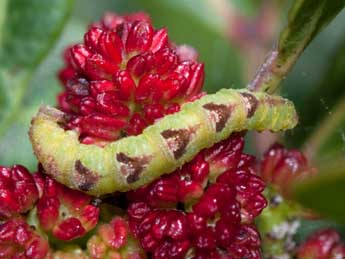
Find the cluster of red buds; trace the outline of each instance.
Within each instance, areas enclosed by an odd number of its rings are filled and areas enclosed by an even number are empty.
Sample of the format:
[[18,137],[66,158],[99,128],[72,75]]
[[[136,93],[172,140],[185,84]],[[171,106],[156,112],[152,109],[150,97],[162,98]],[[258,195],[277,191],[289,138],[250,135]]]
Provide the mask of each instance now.
[[81,237],[94,228],[98,221],[99,209],[96,205],[92,204],[92,197],[78,191],[72,190],[58,183],[41,172],[31,174],[25,167],[18,165],[11,167],[4,167],[0,166],[0,199],[2,199],[0,205],[0,219],[2,222],[0,225],[0,258],[29,258],[38,259],[45,258],[50,251],[47,238],[50,235],[59,240],[67,241]]
[[[203,151],[190,162],[172,174],[163,176],[149,185],[127,193],[129,204],[128,213],[130,226],[134,236],[138,238],[144,250],[150,253],[154,259],[173,258],[223,258],[227,256],[231,258],[260,258],[260,237],[253,223],[255,218],[259,215],[267,203],[262,193],[265,187],[264,182],[256,174],[254,167],[255,157],[243,153],[244,138],[240,135],[236,134],[225,141],[221,142],[210,148]],[[214,182],[208,180],[214,178]]]
[[106,141],[112,141],[125,136],[140,134],[144,128],[166,115],[178,111],[183,103],[194,100],[200,96],[204,78],[204,65],[197,62],[197,52],[187,45],[177,46],[169,40],[166,28],[154,29],[148,16],[142,13],[135,14],[128,16],[119,16],[109,12],[99,23],[92,24],[84,37],[84,43],[73,46],[67,49],[64,56],[65,66],[59,73],[59,77],[64,86],[64,90],[58,97],[58,106],[70,115],[66,127],[80,132],[80,141],[87,144],[94,143],[101,145]]
[[[266,201],[262,194],[265,184],[256,174],[254,163],[254,157],[243,153],[244,140],[241,134],[235,134],[225,141],[203,151],[190,162],[171,174],[162,177],[149,185],[127,193],[128,220],[116,215],[111,222],[98,225],[96,232],[87,242],[87,251],[78,249],[73,252],[61,251],[52,251],[47,240],[52,236],[57,240],[67,241],[83,237],[97,225],[99,217],[99,200],[78,191],[69,189],[44,174],[44,170],[40,167],[38,173],[32,174],[22,166],[1,167],[0,192],[5,199],[1,204],[1,209],[3,222],[0,226],[0,255],[13,256],[21,255],[25,258],[69,258],[76,253],[87,258],[145,258],[147,253],[152,255],[152,258],[181,258],[185,256],[196,258],[223,258],[230,255],[234,258],[260,258],[260,237],[253,223],[255,219],[266,205]],[[36,217],[37,224],[33,226],[28,218]],[[26,216],[30,210],[30,217]]]

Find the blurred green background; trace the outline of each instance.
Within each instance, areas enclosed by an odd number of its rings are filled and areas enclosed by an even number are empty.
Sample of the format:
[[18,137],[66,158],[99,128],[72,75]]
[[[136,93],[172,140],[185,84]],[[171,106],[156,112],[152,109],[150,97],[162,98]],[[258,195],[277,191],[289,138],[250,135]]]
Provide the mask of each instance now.
[[[171,40],[179,44],[186,43],[195,47],[200,52],[200,59],[206,64],[206,78],[205,87],[208,92],[213,92],[223,87],[244,87],[254,74],[257,67],[263,60],[265,55],[277,39],[279,31],[286,22],[289,1],[265,0],[107,0],[53,0],[49,1],[39,0],[14,0],[8,1],[0,0],[0,43],[1,48],[0,71],[0,159],[1,165],[10,165],[14,163],[21,163],[34,170],[36,164],[27,135],[30,120],[41,104],[55,104],[55,97],[61,88],[55,76],[62,64],[61,54],[64,48],[70,44],[80,42],[88,24],[99,19],[107,11],[125,13],[143,10],[150,14],[156,27],[167,26]],[[345,66],[345,12],[342,12],[328,28],[322,32],[305,52],[295,68],[284,83],[281,94],[292,99],[296,104],[301,117],[301,124],[286,139],[287,144],[293,146],[300,145],[314,130],[323,117],[331,112],[333,106],[341,97],[345,87],[345,73],[341,68]],[[325,150],[344,150],[345,133],[341,127],[325,147]]]

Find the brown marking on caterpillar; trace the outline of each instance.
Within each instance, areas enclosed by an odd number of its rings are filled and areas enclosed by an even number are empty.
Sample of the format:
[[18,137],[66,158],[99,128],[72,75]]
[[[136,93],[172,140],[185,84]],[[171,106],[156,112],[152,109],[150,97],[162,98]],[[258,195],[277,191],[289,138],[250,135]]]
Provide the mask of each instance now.
[[208,103],[201,106],[205,109],[209,111],[211,120],[215,122],[216,128],[216,132],[219,132],[223,130],[225,126],[231,115],[232,110],[232,106],[228,105],[211,103]]
[[83,165],[81,161],[80,160],[76,160],[75,165],[76,177],[78,188],[83,191],[89,191],[97,182],[99,178],[99,176],[95,173]]
[[133,183],[139,180],[139,177],[142,172],[147,166],[151,160],[151,156],[130,157],[125,154],[121,152],[121,153],[116,154],[116,160],[122,164],[120,169],[122,174],[126,176],[126,180],[128,184]]
[[194,134],[196,130],[196,126],[186,129],[176,129],[178,130],[171,129],[162,131],[161,134],[164,139],[166,139],[169,150],[171,150],[173,154],[175,159],[179,159],[186,151],[186,149],[192,138],[193,132]]
[[247,118],[251,118],[254,114],[259,104],[259,102],[257,98],[252,94],[245,92],[244,93],[240,93],[242,96],[245,102],[245,104],[247,111]]

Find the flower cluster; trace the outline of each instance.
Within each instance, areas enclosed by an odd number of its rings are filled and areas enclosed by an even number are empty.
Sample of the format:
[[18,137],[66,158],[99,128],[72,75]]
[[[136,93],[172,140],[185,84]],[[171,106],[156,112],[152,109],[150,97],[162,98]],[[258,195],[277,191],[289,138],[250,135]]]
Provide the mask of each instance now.
[[[72,254],[93,258],[145,258],[147,253],[156,259],[163,258],[182,258],[189,255],[195,258],[219,258],[230,255],[234,258],[260,258],[260,237],[253,223],[255,219],[266,205],[266,201],[262,194],[265,184],[255,173],[255,157],[243,153],[244,140],[241,134],[234,134],[228,139],[215,145],[211,148],[204,150],[190,162],[171,174],[163,176],[152,183],[133,191],[126,193],[126,202],[128,219],[116,215],[110,223],[105,222],[98,224],[96,232],[87,242],[87,248],[85,252],[78,248],[71,251],[54,251],[49,248],[48,237],[53,236],[56,240],[68,241],[84,236],[95,227],[99,220],[101,200],[64,186],[44,174],[44,170],[40,166],[37,173],[32,174],[22,166],[1,167],[0,192],[4,198],[10,197],[1,204],[1,208],[3,222],[0,226],[0,255],[16,255],[23,254],[24,258],[45,258],[51,256],[63,258],[71,258]],[[32,218],[38,223],[33,225]],[[18,193],[18,189],[26,191]]]
[[92,204],[92,197],[78,191],[72,190],[58,183],[49,177],[44,175],[41,167],[38,172],[32,175],[24,166],[16,165],[10,168],[0,166],[1,177],[0,178],[0,197],[3,199],[0,206],[1,210],[0,239],[0,258],[28,258],[37,259],[46,258],[50,250],[48,242],[48,236],[50,235],[58,240],[67,241],[79,238],[94,228],[98,221],[99,215],[99,209],[97,205]]
[[190,162],[172,174],[164,176],[152,183],[135,191],[127,193],[129,204],[128,213],[131,230],[139,240],[144,250],[151,253],[153,259],[174,258],[182,258],[190,256],[194,258],[222,258],[227,255],[233,258],[260,258],[260,236],[252,222],[260,213],[267,203],[262,193],[265,187],[264,182],[256,174],[254,167],[254,157],[243,153],[244,138],[240,135],[236,134],[225,141],[219,143],[209,149],[204,150]]
[[75,130],[79,132],[81,142],[86,144],[95,143],[101,145],[106,141],[112,141],[125,136],[140,134],[144,128],[166,115],[178,111],[183,103],[200,97],[204,78],[204,66],[197,61],[197,52],[187,45],[178,46],[169,40],[166,28],[154,29],[148,16],[142,13],[125,16],[119,16],[108,12],[100,22],[91,25],[84,37],[84,43],[75,45],[67,49],[64,56],[65,66],[59,73],[59,77],[64,86],[64,90],[58,97],[58,104],[61,109],[69,114],[66,128]]

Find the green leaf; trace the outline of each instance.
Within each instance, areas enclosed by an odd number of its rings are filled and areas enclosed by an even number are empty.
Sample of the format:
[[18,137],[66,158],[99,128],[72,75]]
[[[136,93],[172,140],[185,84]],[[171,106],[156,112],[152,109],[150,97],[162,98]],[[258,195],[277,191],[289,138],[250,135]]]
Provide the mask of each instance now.
[[[61,33],[70,12],[72,8],[73,0],[52,0],[48,1],[34,0],[29,1],[21,0],[11,0],[5,6],[5,2],[1,2],[0,7],[0,19],[0,97],[0,158],[2,165],[9,161],[6,158],[10,149],[16,150],[21,148],[21,146],[5,145],[11,140],[7,139],[12,132],[17,132],[18,124],[21,120],[21,115],[26,112],[23,103],[28,85],[38,66],[50,51]],[[15,140],[20,138],[19,145],[28,135],[24,132],[23,136],[14,135]],[[8,130],[14,122],[16,125],[10,133]],[[25,123],[25,131],[27,131],[29,125]],[[16,162],[21,163],[18,159]],[[1,20],[3,23],[1,27]]]
[[296,0],[289,12],[288,25],[281,34],[279,41],[278,52],[279,50],[279,63],[283,64],[290,63],[294,63],[297,57],[308,45],[322,28],[326,25],[342,10],[345,5],[345,0],[332,1],[324,0]]
[[315,37],[345,6],[345,0],[332,1],[324,0],[295,0],[289,12],[288,20],[288,24],[282,32],[280,36],[277,48],[272,51],[268,58],[266,63],[262,67],[261,73],[258,74],[249,87],[254,90],[273,92],[275,91],[281,82],[290,71],[304,50]]
[[345,162],[343,158],[341,160],[325,163],[320,168],[319,173],[315,176],[307,179],[297,185],[293,191],[293,197],[304,206],[313,210],[329,218],[344,224],[345,222],[345,209],[343,197],[345,197]]
[[6,66],[7,68],[28,69],[33,67],[42,60],[58,37],[62,29],[68,14],[72,6],[72,0],[55,0],[49,1],[33,0],[29,1],[21,0],[11,0],[7,6],[4,28],[2,32],[3,42],[1,53],[2,66]]

